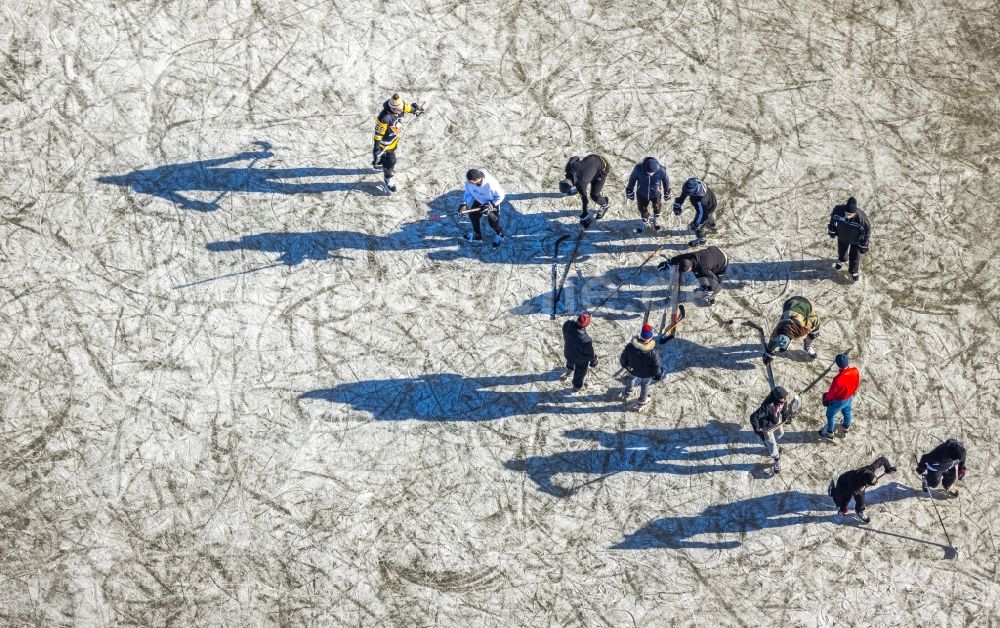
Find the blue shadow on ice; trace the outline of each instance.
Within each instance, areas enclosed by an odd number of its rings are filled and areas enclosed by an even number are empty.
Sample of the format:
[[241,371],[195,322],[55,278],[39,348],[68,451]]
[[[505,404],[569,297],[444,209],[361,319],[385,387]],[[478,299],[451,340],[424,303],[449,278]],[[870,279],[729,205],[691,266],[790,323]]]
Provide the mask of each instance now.
[[[462,191],[450,191],[428,202],[428,217],[404,224],[397,230],[383,236],[355,231],[338,230],[307,232],[276,232],[245,235],[236,240],[211,242],[205,246],[211,252],[246,250],[277,254],[276,262],[294,266],[307,261],[327,261],[343,250],[404,251],[429,251],[429,259],[443,262],[472,257],[487,263],[522,264],[547,264],[552,262],[548,242],[554,239],[557,219],[576,215],[575,211],[562,210],[521,212],[514,203],[539,199],[562,198],[563,194],[546,192],[518,193],[508,195],[501,208],[501,221],[508,241],[496,251],[488,244],[473,244],[464,240],[464,234],[471,229],[469,219],[458,214],[456,210],[461,201]],[[627,221],[602,221],[600,228],[591,229],[581,245],[579,260],[596,253],[605,254],[653,250],[658,243],[650,240],[637,243],[626,240]],[[484,217],[481,223],[485,239],[490,240],[492,233]]]
[[[507,461],[504,465],[509,469],[525,472],[541,491],[559,497],[569,496],[585,486],[622,472],[649,473],[663,473],[685,475],[730,471],[754,471],[757,465],[747,462],[726,461],[726,456],[762,454],[766,451],[758,437],[734,424],[721,423],[713,420],[706,426],[665,429],[652,429],[611,432],[578,429],[565,432],[564,436],[570,439],[594,441],[601,449],[573,450]],[[584,474],[598,476],[571,487],[558,485],[554,479],[564,474]]]
[[[375,196],[387,195],[379,181],[303,181],[309,179],[375,174],[380,172],[369,168],[326,168],[322,167],[270,168],[255,167],[259,161],[273,156],[268,142],[254,142],[261,150],[254,152],[244,152],[225,157],[185,163],[170,164],[120,175],[97,177],[97,182],[127,187],[138,193],[151,195],[172,202],[183,209],[206,212],[219,209],[219,201],[229,192],[280,194],[285,195],[333,192],[359,191]],[[208,202],[184,196],[183,192],[218,192],[217,196]],[[237,162],[248,162],[243,167],[226,167]]]
[[565,389],[550,392],[531,389],[538,383],[558,381],[561,370],[538,374],[483,377],[467,377],[452,373],[430,374],[410,378],[370,380],[343,384],[302,394],[300,399],[318,399],[346,405],[370,413],[374,419],[388,421],[414,420],[431,421],[484,421],[516,416],[544,414],[585,414],[621,410],[621,402],[608,403],[606,394],[566,394]]
[[[789,491],[710,506],[698,515],[662,518],[652,521],[611,548],[640,550],[664,548],[679,549],[699,548],[712,550],[733,549],[742,546],[740,541],[746,533],[767,529],[832,521],[837,517],[836,508],[828,495]],[[921,492],[892,480],[868,492],[866,501],[868,505],[892,502],[918,496]]]

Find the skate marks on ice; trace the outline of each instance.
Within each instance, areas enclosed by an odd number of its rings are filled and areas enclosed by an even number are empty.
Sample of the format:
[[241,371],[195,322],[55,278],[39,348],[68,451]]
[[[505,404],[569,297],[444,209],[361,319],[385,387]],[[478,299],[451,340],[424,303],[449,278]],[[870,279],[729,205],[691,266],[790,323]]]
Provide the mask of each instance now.
[[[651,549],[689,549],[730,550],[740,547],[747,534],[761,530],[838,521],[839,516],[831,498],[825,493],[818,494],[789,491],[709,506],[698,515],[661,518],[651,522],[639,530],[627,536],[612,549],[646,550]],[[920,491],[895,482],[889,482],[867,493],[867,502],[869,506],[920,497]]]
[[540,384],[558,382],[563,369],[559,368],[548,373],[484,377],[469,377],[452,373],[436,373],[408,378],[370,380],[336,385],[332,388],[309,391],[298,397],[305,400],[316,399],[350,406],[371,415],[373,419],[381,421],[419,420],[424,421],[486,421],[518,416],[545,414],[588,414],[621,410],[621,403],[607,403],[606,393],[568,394],[566,387],[553,391],[538,390]]
[[[757,465],[730,456],[759,455],[766,451],[759,438],[736,424],[723,423],[713,420],[706,426],[634,430],[620,432],[580,429],[566,431],[563,436],[568,439],[595,442],[600,449],[573,450],[506,461],[507,469],[524,472],[542,492],[558,497],[569,497],[584,487],[619,473],[661,473],[679,475],[691,475],[731,471],[754,472]],[[569,486],[556,481],[559,476],[597,476]]]
[[[374,181],[307,181],[303,180],[366,175],[376,176],[380,171],[369,168],[302,167],[294,168],[264,168],[254,167],[259,161],[274,156],[270,149],[254,152],[241,152],[227,157],[191,162],[170,164],[120,175],[100,176],[96,180],[101,183],[126,187],[136,193],[154,196],[170,202],[185,210],[207,212],[219,210],[222,197],[231,192],[277,194],[286,195],[358,191],[374,196],[387,196],[380,181],[381,175]],[[184,193],[214,192],[218,195],[212,200],[200,200]],[[224,167],[238,162],[250,162],[244,167]]]

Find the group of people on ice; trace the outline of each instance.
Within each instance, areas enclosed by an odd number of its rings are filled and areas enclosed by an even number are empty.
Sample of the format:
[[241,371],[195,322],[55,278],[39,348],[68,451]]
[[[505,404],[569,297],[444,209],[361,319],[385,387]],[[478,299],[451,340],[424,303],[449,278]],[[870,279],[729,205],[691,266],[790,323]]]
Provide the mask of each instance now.
[[[799,399],[775,383],[770,367],[775,355],[788,350],[799,339],[810,358],[817,357],[813,344],[820,332],[820,319],[808,298],[796,295],[784,302],[781,315],[764,344],[762,358],[773,388],[750,418],[750,425],[772,459],[772,472],[781,472],[779,441],[798,409]],[[562,193],[581,197],[580,223],[585,231],[608,213],[610,202],[603,192],[610,170],[610,162],[599,154],[569,158],[559,188]],[[494,234],[492,245],[499,248],[505,240],[500,211],[506,194],[495,176],[480,167],[466,171],[463,199],[457,210],[470,218],[471,229],[465,236],[471,243],[482,242],[481,220],[484,215]],[[668,170],[654,157],[648,156],[632,167],[624,192],[627,199],[635,202],[640,220],[633,233],[660,232],[663,201],[672,194]],[[871,224],[853,196],[832,209],[826,233],[836,241],[837,257],[832,269],[839,272],[846,266],[852,281],[860,280],[860,259],[870,248]],[[639,388],[636,410],[647,402],[649,385],[665,376],[657,348],[658,340],[650,324],[644,323],[638,334],[628,341],[618,359],[627,376],[622,396],[626,403],[634,388]],[[406,114],[422,115],[427,107],[415,102],[408,103],[394,93],[378,113],[373,141],[372,167],[382,169],[387,192],[396,192],[393,177],[402,122]],[[723,284],[730,258],[719,247],[709,245],[703,249],[682,253],[658,264],[659,271],[673,270],[678,284],[683,273],[693,272],[708,305],[712,305]],[[834,358],[838,372],[821,401],[826,408],[826,423],[818,432],[820,439],[833,439],[838,414],[845,437],[853,424],[853,399],[860,385],[860,375],[844,352]],[[886,474],[893,474],[897,469],[882,455],[869,465],[842,473],[828,488],[841,516],[849,514],[849,504],[853,498],[857,518],[866,523],[870,520],[865,511],[865,491]],[[966,450],[960,442],[949,438],[919,460],[915,472],[922,477],[922,489],[926,492],[942,484],[947,493],[958,495],[953,485],[966,475]],[[562,325],[566,378],[572,376],[572,392],[584,389],[588,370],[598,365],[598,356],[588,331],[593,316],[585,311]],[[687,200],[695,213],[687,228],[694,234],[687,247],[706,245],[708,233],[716,231],[717,195],[699,178],[687,178],[672,205],[672,212],[679,217]]]

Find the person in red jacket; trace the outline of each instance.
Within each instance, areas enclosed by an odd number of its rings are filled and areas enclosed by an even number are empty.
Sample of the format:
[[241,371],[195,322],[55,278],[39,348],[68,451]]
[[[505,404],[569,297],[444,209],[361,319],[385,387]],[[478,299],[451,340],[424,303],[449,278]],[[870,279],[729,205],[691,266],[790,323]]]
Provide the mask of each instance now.
[[842,427],[845,435],[849,432],[853,417],[853,399],[860,383],[860,376],[857,368],[849,366],[848,355],[840,352],[835,359],[836,365],[840,370],[831,383],[829,390],[822,397],[822,402],[826,409],[827,425],[818,432],[820,436],[826,438],[833,438],[836,422],[836,415],[839,413],[843,415]]

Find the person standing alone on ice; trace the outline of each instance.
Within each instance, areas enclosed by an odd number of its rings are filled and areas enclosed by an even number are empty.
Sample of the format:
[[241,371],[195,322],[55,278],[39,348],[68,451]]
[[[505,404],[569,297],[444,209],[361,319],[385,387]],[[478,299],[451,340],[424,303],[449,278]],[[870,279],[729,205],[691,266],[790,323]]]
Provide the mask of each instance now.
[[598,209],[595,219],[600,220],[607,210],[609,201],[607,197],[601,194],[609,169],[607,161],[599,155],[593,154],[583,158],[572,156],[567,163],[565,169],[565,179],[560,182],[560,191],[567,195],[578,194],[582,201],[582,210],[580,216],[580,221],[585,230],[593,223],[588,210],[588,185],[590,199],[597,203]]
[[839,272],[847,262],[852,280],[858,281],[860,277],[860,256],[868,251],[870,246],[871,224],[864,212],[857,207],[857,203],[855,197],[850,197],[844,205],[838,205],[833,208],[828,225],[828,236],[837,239],[837,246],[838,258],[833,267]]
[[659,355],[655,350],[656,341],[651,325],[644,324],[641,331],[624,349],[620,357],[620,364],[628,373],[626,385],[622,395],[626,402],[636,383],[640,385],[640,396],[634,409],[641,409],[646,404],[648,384],[652,381],[660,381],[664,374]]
[[636,234],[641,234],[649,225],[649,205],[653,206],[653,216],[652,223],[654,230],[658,231],[662,228],[659,222],[663,197],[671,193],[669,178],[666,169],[654,157],[647,157],[634,167],[628,181],[626,189],[626,197],[630,200],[636,199],[641,219],[640,225],[635,229]]
[[418,103],[405,103],[398,93],[394,93],[391,98],[384,102],[382,109],[377,118],[373,140],[372,168],[382,167],[385,185],[390,193],[395,192],[397,188],[392,182],[396,162],[395,151],[398,146],[399,136],[401,132],[403,118],[406,113],[412,113],[417,117],[425,111],[424,107]]
[[865,512],[865,494],[867,489],[877,483],[876,470],[881,468],[888,474],[894,474],[896,470],[883,455],[870,464],[855,470],[848,471],[839,476],[835,483],[831,482],[828,491],[838,509],[838,515],[847,516],[849,512],[848,506],[853,496],[856,514],[863,523],[869,523],[870,519]]
[[564,344],[564,355],[566,362],[567,375],[572,374],[573,378],[572,384],[574,392],[579,391],[585,386],[585,378],[589,367],[597,367],[598,360],[593,347],[592,341],[586,330],[592,320],[590,314],[582,313],[574,320],[568,320],[564,322],[562,329]]
[[853,418],[853,399],[860,383],[860,376],[857,368],[849,366],[849,360],[847,354],[841,353],[835,357],[835,363],[839,370],[838,374],[834,378],[827,392],[822,395],[822,403],[827,408],[826,413],[827,425],[818,432],[821,437],[832,438],[835,430],[836,416],[839,412],[843,416],[842,425],[845,436],[849,431]]
[[773,354],[777,351],[783,352],[787,350],[792,340],[803,339],[804,349],[810,357],[815,358],[817,354],[812,347],[812,343],[819,334],[820,319],[813,311],[812,303],[803,296],[795,296],[785,301],[782,307],[782,316],[772,332],[763,356],[764,363],[769,364],[773,359]]
[[958,489],[952,488],[957,480],[963,480],[966,474],[966,449],[958,440],[948,439],[920,458],[915,472],[922,477],[922,490],[929,493],[929,488],[937,488],[942,481],[944,490],[953,496],[958,496]]
[[788,392],[782,386],[777,386],[767,396],[756,411],[749,417],[753,431],[761,438],[773,460],[772,471],[776,474],[780,473],[780,453],[781,449],[777,442],[784,434],[783,424],[791,420],[790,406],[787,402]]
[[489,173],[483,170],[469,169],[466,174],[463,200],[459,208],[459,213],[468,213],[471,220],[472,230],[466,234],[466,239],[473,242],[482,242],[482,237],[480,223],[484,211],[489,224],[495,233],[492,246],[499,247],[504,240],[504,233],[500,223],[500,206],[505,197],[505,193],[495,178]]
[[695,217],[688,226],[695,233],[695,238],[687,244],[691,247],[698,246],[706,242],[706,229],[714,231],[716,227],[714,216],[717,203],[714,192],[698,179],[694,178],[689,178],[682,187],[682,195],[675,199],[673,205],[673,211],[676,216],[681,216],[684,199],[689,198],[695,209]]

